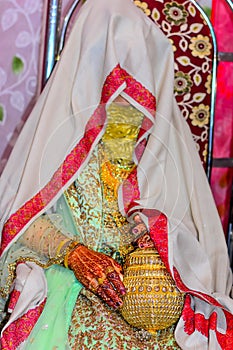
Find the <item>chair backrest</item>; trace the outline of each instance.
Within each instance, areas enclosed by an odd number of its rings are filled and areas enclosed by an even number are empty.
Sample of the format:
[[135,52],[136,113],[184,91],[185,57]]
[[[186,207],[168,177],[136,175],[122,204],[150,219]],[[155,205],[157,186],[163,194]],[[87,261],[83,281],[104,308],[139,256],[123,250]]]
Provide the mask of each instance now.
[[204,167],[209,178],[210,174],[212,148],[213,124],[215,96],[216,70],[216,41],[212,26],[204,12],[196,2],[192,0],[177,0],[173,1],[165,0],[150,0],[140,1],[134,0],[135,5],[142,9],[148,17],[158,25],[170,41],[173,47],[175,63],[175,83],[174,90],[177,101],[183,116],[187,121],[190,127]]

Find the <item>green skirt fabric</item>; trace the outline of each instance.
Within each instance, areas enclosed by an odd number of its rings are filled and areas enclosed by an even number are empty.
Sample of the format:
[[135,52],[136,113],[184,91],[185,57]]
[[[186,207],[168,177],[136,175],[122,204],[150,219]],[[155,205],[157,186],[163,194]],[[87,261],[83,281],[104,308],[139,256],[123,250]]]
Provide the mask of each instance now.
[[82,289],[82,285],[77,280],[72,272],[59,265],[54,265],[45,271],[48,285],[48,291],[47,300],[43,311],[40,317],[27,340],[23,345],[23,349],[30,350],[62,350],[69,349],[67,334],[70,326],[73,309],[81,289]]
[[113,310],[92,293],[82,288],[82,286],[76,279],[73,273],[61,266],[55,265],[45,271],[48,283],[48,295],[45,307],[38,321],[27,340],[23,345],[23,349],[30,350],[44,349],[49,350],[95,350],[99,349],[104,350],[155,350],[159,349],[170,350],[176,350],[180,349],[174,338],[174,326],[162,331],[158,331],[156,335],[149,339],[145,338],[142,331],[133,329],[123,319],[118,311]]

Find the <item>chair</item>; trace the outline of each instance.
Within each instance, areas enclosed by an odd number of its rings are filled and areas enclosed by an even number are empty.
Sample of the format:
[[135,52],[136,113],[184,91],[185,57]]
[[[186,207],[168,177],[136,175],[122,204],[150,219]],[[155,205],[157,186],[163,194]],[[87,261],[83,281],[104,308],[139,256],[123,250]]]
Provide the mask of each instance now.
[[171,42],[173,47],[175,64],[175,83],[174,90],[177,101],[183,116],[189,125],[201,159],[209,180],[211,175],[212,155],[212,147],[216,78],[216,40],[212,26],[207,16],[200,6],[193,0],[186,1],[180,0],[152,0],[140,1],[134,0],[135,5],[142,9],[149,18],[157,24]]

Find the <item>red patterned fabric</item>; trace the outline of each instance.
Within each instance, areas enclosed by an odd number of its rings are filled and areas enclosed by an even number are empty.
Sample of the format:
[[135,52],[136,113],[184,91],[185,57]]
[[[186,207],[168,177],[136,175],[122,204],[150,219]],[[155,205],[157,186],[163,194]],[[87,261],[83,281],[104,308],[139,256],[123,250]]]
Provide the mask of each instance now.
[[1,340],[1,349],[4,350],[15,350],[22,342],[26,340],[32,330],[43,310],[45,304],[44,300],[39,306],[34,309],[28,310],[28,312],[21,317],[10,324],[3,333]]
[[185,286],[176,268],[173,267],[173,272],[177,287],[183,292],[192,294],[192,295],[200,297],[200,298],[208,303],[218,307],[221,307],[221,304],[220,304],[212,297],[203,293],[192,290],[191,290]]
[[157,24],[171,42],[173,47],[175,63],[175,83],[174,90],[177,102],[184,118],[186,119],[189,125],[198,149],[204,168],[206,165],[209,127],[210,107],[211,76],[213,53],[213,49],[212,40],[209,28],[202,16],[191,1],[186,1],[180,0],[172,1],[166,0],[162,1],[158,0],[150,0],[142,1],[134,0],[135,5],[142,9],[149,18]]
[[11,292],[8,308],[9,312],[14,309],[17,302],[21,293],[17,290],[15,289]]
[[125,81],[126,87],[123,91],[130,96],[141,105],[146,108],[151,112],[151,111],[155,112],[156,105],[155,98],[142,84],[138,82],[125,70],[120,67],[118,64],[109,75],[106,79],[103,89],[102,94],[101,102],[106,103],[112,95]]
[[184,329],[187,334],[190,335],[195,331],[199,332],[203,335],[208,338],[210,330],[214,331],[217,337],[218,342],[223,350],[232,350],[233,328],[233,319],[232,315],[225,310],[223,310],[225,317],[226,317],[227,329],[225,334],[223,334],[217,330],[217,313],[213,312],[207,320],[203,315],[199,313],[195,313],[191,306],[191,299],[190,295],[187,295],[185,301],[184,308],[182,313],[182,317],[185,323]]
[[147,216],[150,229],[150,235],[158,251],[160,256],[166,267],[168,271],[170,271],[170,267],[168,261],[168,235],[167,218],[164,214],[156,210],[143,210],[143,214]]

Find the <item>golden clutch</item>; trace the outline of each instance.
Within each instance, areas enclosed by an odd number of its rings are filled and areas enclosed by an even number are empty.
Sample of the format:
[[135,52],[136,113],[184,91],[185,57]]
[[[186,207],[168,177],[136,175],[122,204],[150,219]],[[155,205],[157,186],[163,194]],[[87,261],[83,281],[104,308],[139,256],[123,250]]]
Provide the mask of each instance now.
[[151,248],[147,249],[138,249],[128,255],[124,267],[124,278],[123,282],[126,288],[127,292],[123,300],[123,304],[121,311],[122,315],[127,322],[134,327],[146,330],[153,333],[160,329],[168,328],[178,320],[182,312],[184,301],[184,294],[177,289],[174,281],[167,270],[156,249]]

